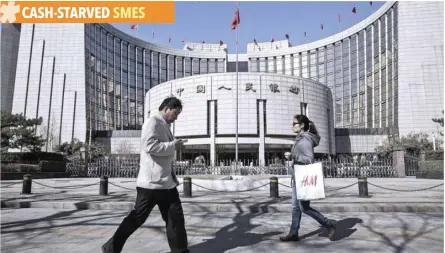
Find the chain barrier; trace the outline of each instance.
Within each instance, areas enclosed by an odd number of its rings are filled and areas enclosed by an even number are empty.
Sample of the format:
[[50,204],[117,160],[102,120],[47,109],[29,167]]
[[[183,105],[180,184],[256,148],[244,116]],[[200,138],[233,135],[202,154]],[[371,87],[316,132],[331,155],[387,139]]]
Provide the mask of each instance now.
[[283,184],[284,183],[278,183],[279,185],[289,188],[291,188],[291,186]]
[[249,189],[245,190],[231,191],[221,191],[208,188],[204,187],[194,183],[191,183],[194,185],[210,191],[217,192],[245,192],[255,190],[263,187],[269,185],[269,183],[267,183],[263,185]]
[[131,191],[134,191],[136,189],[133,189],[121,186],[118,185],[108,181],[109,184],[117,187],[120,188]]
[[34,183],[38,185],[39,185],[50,188],[57,189],[76,189],[85,188],[91,186],[100,184],[99,183],[99,182],[86,185],[80,185],[64,186],[60,186],[56,187],[47,185],[34,181],[31,181]]
[[331,192],[340,190],[348,188],[358,184],[356,181],[355,183],[342,187],[337,188],[333,189],[326,190],[326,192]]
[[[382,189],[391,191],[402,192],[411,192],[424,191],[436,188],[445,185],[443,183],[430,187],[418,189],[408,189],[404,190],[385,187],[381,186],[368,182],[368,184],[376,187]],[[32,182],[36,184],[45,187],[56,189],[76,189],[85,188],[91,186],[98,185],[100,182],[85,185],[81,185],[59,186],[51,186],[35,181]],[[232,191],[224,191],[216,190],[209,188],[193,183],[192,184],[196,186],[210,191],[217,192],[246,192],[255,190],[269,185],[269,183],[264,184],[260,186],[249,189],[244,190]],[[357,182],[351,184],[346,186],[333,189],[326,190],[326,192],[331,192],[340,190],[348,188],[358,184]],[[124,190],[134,191],[134,189],[129,188],[121,186],[111,182],[107,182],[110,184],[119,188],[126,189]],[[16,184],[20,184],[23,182],[15,182],[5,186],[1,186],[0,188],[6,188]],[[291,186],[281,183],[277,183],[280,185],[288,188],[292,188]],[[182,185],[184,183],[179,183],[178,186]]]
[[403,192],[413,192],[429,190],[435,188],[439,187],[443,185],[444,185],[444,183],[430,187],[426,188],[410,190],[404,190],[389,188],[376,185],[372,183],[368,182],[368,184],[379,188],[392,191]]
[[[57,186],[59,187],[54,186],[50,186],[36,181],[31,181],[35,184],[45,187],[56,189],[78,189],[85,188],[91,186],[93,186],[99,184],[99,182],[85,185],[79,185],[61,186]],[[134,191],[135,189],[128,188],[120,186],[111,182],[107,182],[110,184],[119,188],[121,188],[127,190]],[[0,187],[1,188],[6,188],[13,185],[20,184],[23,182],[16,182],[14,183],[8,184],[8,185]],[[181,183],[177,186],[179,186],[183,183]]]
[[20,184],[23,182],[14,182],[16,183],[12,183],[1,187],[0,188],[7,188],[13,185]]

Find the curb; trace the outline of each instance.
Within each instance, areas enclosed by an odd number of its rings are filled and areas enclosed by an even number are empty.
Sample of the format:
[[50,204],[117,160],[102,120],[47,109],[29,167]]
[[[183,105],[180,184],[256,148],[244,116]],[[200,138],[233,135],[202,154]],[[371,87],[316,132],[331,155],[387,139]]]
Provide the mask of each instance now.
[[[401,212],[410,213],[433,212],[444,212],[443,202],[432,203],[412,202],[406,203],[395,203],[391,204],[385,203],[339,203],[335,204],[329,203],[313,203],[312,206],[318,211],[327,213],[336,212]],[[226,203],[200,205],[195,203],[182,203],[183,209],[185,213],[199,212],[218,213],[230,212],[237,213],[291,213],[292,205],[288,203],[258,203],[238,203],[240,204]],[[110,202],[92,203],[82,202],[38,201],[1,201],[1,208],[37,208],[83,210],[87,209],[94,210],[118,210],[129,211],[133,209],[134,202]],[[152,211],[158,212],[157,207]]]

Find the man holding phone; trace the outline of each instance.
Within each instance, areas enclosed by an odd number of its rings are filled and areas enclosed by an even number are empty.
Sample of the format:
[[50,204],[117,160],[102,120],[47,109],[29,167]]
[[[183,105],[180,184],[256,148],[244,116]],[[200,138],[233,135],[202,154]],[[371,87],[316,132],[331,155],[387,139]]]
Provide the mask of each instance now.
[[145,120],[142,128],[141,143],[140,168],[137,180],[137,193],[136,202],[134,208],[122,222],[111,239],[106,242],[102,247],[102,253],[120,253],[127,239],[133,233],[145,222],[155,205],[158,205],[162,217],[166,224],[166,229],[168,241],[172,253],[189,253],[188,244],[183,211],[177,188],[179,184],[173,166],[173,162],[175,155],[175,150],[181,148],[187,140],[181,139],[175,139],[170,130],[170,124],[175,121],[182,110],[182,104],[180,100],[175,97],[169,97],[162,102],[159,108],[159,113]]

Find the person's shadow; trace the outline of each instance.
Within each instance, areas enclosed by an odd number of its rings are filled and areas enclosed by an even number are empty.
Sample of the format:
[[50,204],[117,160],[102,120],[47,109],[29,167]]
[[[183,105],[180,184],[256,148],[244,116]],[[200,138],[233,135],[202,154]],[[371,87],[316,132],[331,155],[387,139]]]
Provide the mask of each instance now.
[[[357,231],[357,228],[354,228],[355,225],[363,222],[363,220],[358,218],[348,218],[341,220],[337,221],[336,227],[336,231],[333,237],[333,241],[336,241],[341,240],[350,236],[355,232]],[[318,236],[324,237],[328,237],[328,232],[325,228],[320,228],[316,230],[307,234],[299,236],[301,240],[302,239],[318,234]]]
[[[234,248],[240,247],[251,246],[266,240],[270,239],[275,236],[282,233],[282,231],[274,231],[262,233],[253,233],[249,231],[262,225],[256,225],[251,223],[252,219],[262,214],[260,213],[250,213],[237,213],[233,220],[233,222],[221,228],[215,233],[213,238],[202,240],[204,241],[190,246],[189,248],[190,252],[197,253],[206,253],[210,252],[217,253],[222,253]],[[260,203],[262,204],[252,206],[256,208],[267,208],[269,203]]]

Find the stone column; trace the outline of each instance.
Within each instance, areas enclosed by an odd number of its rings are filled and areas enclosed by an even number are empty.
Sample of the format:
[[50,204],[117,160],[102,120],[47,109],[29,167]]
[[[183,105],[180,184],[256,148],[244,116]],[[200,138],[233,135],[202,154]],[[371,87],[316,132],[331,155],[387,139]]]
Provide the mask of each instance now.
[[259,160],[259,166],[264,166],[265,164],[265,137],[264,120],[265,122],[264,116],[265,104],[265,100],[260,100],[258,101],[259,105],[259,156],[258,154]]
[[406,177],[405,168],[405,159],[404,161],[405,151],[403,150],[394,150],[392,156],[393,154],[393,162],[394,168],[398,177]]
[[209,114],[210,120],[210,162],[211,166],[215,166],[216,164],[216,153],[215,134],[215,113],[216,115],[215,108],[215,101],[209,101],[208,106],[210,106],[210,116]]

